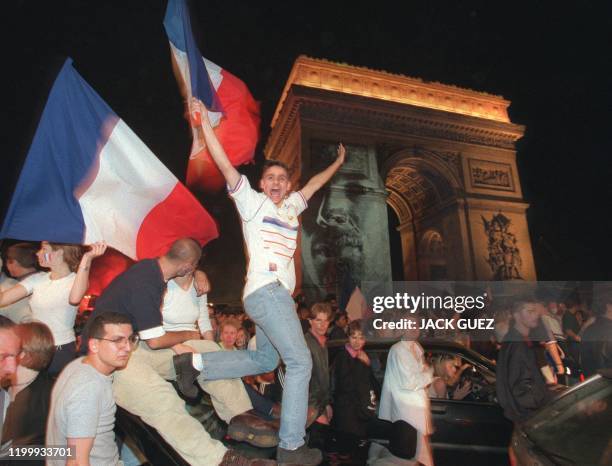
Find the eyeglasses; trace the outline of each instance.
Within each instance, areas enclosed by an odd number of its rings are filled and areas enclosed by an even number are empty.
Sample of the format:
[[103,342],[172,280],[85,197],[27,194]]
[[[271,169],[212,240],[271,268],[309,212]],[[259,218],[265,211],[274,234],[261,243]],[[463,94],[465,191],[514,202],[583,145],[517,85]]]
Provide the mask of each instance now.
[[108,341],[117,345],[122,345],[126,343],[128,343],[132,346],[134,346],[138,343],[140,339],[138,335],[137,334],[133,334],[128,337],[118,337],[111,339],[98,337],[96,339]]

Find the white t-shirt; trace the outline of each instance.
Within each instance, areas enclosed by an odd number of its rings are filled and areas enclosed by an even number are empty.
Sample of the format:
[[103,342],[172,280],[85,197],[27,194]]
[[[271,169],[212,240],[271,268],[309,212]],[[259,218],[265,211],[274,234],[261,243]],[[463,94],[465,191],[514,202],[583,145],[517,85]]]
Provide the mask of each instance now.
[[249,258],[246,281],[243,297],[247,296],[263,286],[278,280],[292,293],[295,286],[295,270],[293,257],[297,246],[297,239],[299,228],[298,216],[307,208],[307,201],[301,192],[292,192],[283,202],[282,207],[277,207],[265,194],[252,189],[246,177],[242,175],[234,190],[230,190],[229,194],[233,198],[242,221],[243,232]]
[[541,318],[543,324],[549,335],[549,338],[553,339],[557,341],[564,341],[565,337],[562,328],[562,324],[560,320],[556,317],[550,314],[544,314]]
[[76,275],[72,273],[60,279],[51,280],[50,273],[42,272],[31,275],[20,282],[31,296],[30,303],[33,319],[42,322],[48,326],[53,334],[55,345],[60,346],[75,341],[74,325],[78,307],[69,304],[69,297]]
[[[46,446],[65,446],[68,438],[95,438],[90,455],[90,465],[95,466],[106,466],[117,465],[119,461],[118,449],[115,440],[114,428],[116,407],[112,391],[112,377],[102,374],[89,364],[83,363],[83,356],[68,364],[61,373],[53,388],[47,424],[46,439]],[[46,465],[65,465],[65,460],[60,461],[48,461]]]
[[173,280],[169,280],[167,286],[167,291],[164,297],[162,309],[163,327],[165,331],[192,331],[196,330],[195,322],[197,321],[199,329],[202,334],[207,331],[212,330],[209,318],[207,302],[207,295],[198,296],[192,282],[189,288],[185,290]]

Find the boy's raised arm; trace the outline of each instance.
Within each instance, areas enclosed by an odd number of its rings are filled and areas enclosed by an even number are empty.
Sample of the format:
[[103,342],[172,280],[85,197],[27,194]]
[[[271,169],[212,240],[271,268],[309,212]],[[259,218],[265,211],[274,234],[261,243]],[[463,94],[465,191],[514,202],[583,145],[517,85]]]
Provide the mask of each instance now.
[[230,162],[222,146],[218,140],[210,123],[206,107],[197,98],[192,98],[189,104],[190,115],[194,119],[194,113],[200,113],[201,126],[204,136],[206,144],[214,161],[224,177],[230,189],[233,190],[239,182],[241,175]]
[[321,187],[322,187],[329,181],[344,162],[345,158],[346,150],[342,143],[339,143],[337,150],[337,156],[336,160],[321,172],[313,176],[300,191],[308,201]]

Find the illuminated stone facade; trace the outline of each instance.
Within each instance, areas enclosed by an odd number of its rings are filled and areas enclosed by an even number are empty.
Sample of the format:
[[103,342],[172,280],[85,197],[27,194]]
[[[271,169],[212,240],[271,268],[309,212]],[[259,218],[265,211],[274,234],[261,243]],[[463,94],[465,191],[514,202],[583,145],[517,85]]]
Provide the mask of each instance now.
[[454,280],[535,279],[535,270],[525,214],[528,205],[523,201],[516,163],[515,142],[523,136],[524,127],[510,122],[507,111],[510,102],[500,97],[447,85],[301,56],[296,60],[274,115],[271,134],[265,148],[266,157],[283,161],[290,166],[294,182],[299,186],[333,159],[337,142],[342,141],[348,148],[347,162],[326,190],[315,197],[303,217],[300,264],[302,289],[313,299],[329,292],[338,292],[347,282],[347,271],[355,282],[391,281],[387,204],[395,211],[400,223],[398,229],[402,245],[404,280],[450,279]]

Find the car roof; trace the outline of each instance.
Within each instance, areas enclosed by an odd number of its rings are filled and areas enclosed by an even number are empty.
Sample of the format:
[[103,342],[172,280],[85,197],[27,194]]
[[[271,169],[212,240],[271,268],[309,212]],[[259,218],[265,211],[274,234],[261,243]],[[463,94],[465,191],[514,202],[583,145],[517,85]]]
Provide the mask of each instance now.
[[598,372],[601,376],[607,379],[612,379],[612,368],[607,368],[605,369],[600,369]]

